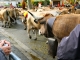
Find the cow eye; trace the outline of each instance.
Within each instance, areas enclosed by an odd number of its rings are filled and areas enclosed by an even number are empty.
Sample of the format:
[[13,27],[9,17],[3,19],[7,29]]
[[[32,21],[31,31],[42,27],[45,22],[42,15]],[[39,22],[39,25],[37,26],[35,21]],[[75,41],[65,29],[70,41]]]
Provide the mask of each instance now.
[[34,22],[37,23],[39,22],[35,19]]

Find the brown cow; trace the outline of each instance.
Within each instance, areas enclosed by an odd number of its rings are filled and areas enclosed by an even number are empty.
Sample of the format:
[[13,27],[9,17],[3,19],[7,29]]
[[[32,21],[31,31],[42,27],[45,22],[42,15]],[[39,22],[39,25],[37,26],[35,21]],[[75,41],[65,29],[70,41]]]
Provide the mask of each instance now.
[[75,14],[80,14],[80,9],[76,9],[75,12]]
[[80,14],[80,9],[72,8],[71,8],[61,11],[60,15],[73,13],[76,14]]
[[69,14],[71,12],[68,10],[63,10],[65,11],[61,11],[59,15]]
[[76,14],[80,14],[80,9],[72,8],[68,8],[70,9],[65,9],[61,11],[59,15],[68,14],[72,13]]
[[10,20],[7,9],[2,9],[4,10],[0,10],[0,20],[1,20],[3,24],[2,27],[6,27],[8,25],[10,28],[10,25],[8,23],[10,22]]
[[19,14],[19,10],[15,8],[10,8],[12,9],[8,8],[7,10],[8,10],[11,21],[11,22],[15,22],[16,24],[16,18],[17,18]]
[[[41,29],[40,28],[40,23],[38,23],[38,24],[33,21],[38,20],[39,20],[43,18],[44,17],[38,18],[36,18],[32,13],[28,11],[29,13],[26,21],[27,25],[26,23],[28,35],[31,40],[32,36],[31,37],[30,32],[32,29],[35,30],[35,41],[37,38],[37,34],[36,36],[37,30]],[[44,19],[47,19],[53,16],[53,15],[49,13],[49,14],[42,14],[43,17],[43,15],[47,18]]]
[[[80,14],[67,14],[63,15],[57,16],[52,27],[52,32],[55,37],[58,38],[58,42],[59,41],[64,37],[69,35],[69,34],[73,29],[76,25],[80,23]],[[39,20],[40,24],[41,22],[41,27],[40,32],[41,34],[45,34],[47,29],[45,27],[45,23],[42,22],[46,22],[47,24],[47,20],[44,21],[45,17],[44,16],[43,20]],[[42,23],[43,23],[43,24],[42,25]],[[47,26],[47,25],[46,24],[46,26]],[[48,35],[47,34],[47,36],[48,36]]]
[[[55,39],[57,39],[58,43],[60,42],[62,38],[68,36],[72,30],[76,27],[77,24],[80,24],[80,14],[65,14],[65,15],[60,15],[55,18],[55,20],[52,26],[52,31],[50,27],[49,28],[47,28],[49,25],[47,25],[48,22],[47,22],[49,19],[48,20],[45,20],[45,17],[42,20],[35,21],[39,23],[41,23],[41,28],[40,28],[40,32],[42,35],[45,35],[46,37],[52,37],[53,38],[54,37]],[[49,34],[51,34],[50,36]],[[55,45],[57,45],[55,44]],[[53,20],[54,20],[54,19]],[[56,41],[56,40],[55,41]],[[54,48],[54,47],[53,47]],[[55,49],[54,49],[55,50]],[[53,56],[54,56],[54,55]]]

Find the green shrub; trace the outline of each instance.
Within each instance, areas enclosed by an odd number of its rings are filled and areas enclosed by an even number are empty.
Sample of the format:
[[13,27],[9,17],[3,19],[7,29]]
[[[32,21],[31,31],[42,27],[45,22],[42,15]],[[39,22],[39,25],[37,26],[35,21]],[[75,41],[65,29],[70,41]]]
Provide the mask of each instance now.
[[38,6],[38,2],[36,1],[37,2],[33,2],[34,7],[35,6]]
[[[37,1],[33,2],[34,7],[35,6],[38,6],[38,3],[40,2]],[[42,5],[44,5],[45,1],[41,1]],[[51,4],[49,3],[51,2],[47,1],[47,5]]]

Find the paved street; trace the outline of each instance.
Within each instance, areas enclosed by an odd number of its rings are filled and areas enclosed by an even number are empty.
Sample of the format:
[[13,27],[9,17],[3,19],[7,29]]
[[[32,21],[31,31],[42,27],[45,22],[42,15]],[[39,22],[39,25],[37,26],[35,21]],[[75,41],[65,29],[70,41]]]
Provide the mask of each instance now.
[[[25,57],[28,57],[25,59],[25,58],[21,60],[27,60],[27,58],[30,60],[55,60],[50,55],[48,55],[48,47],[47,44],[45,43],[47,40],[44,36],[39,36],[39,35],[37,35],[38,36],[38,40],[35,41],[34,39],[30,39],[28,38],[27,31],[26,30],[24,30],[24,26],[20,20],[17,21],[17,24],[14,25],[14,23],[11,28],[3,28],[3,27],[0,27],[0,31],[2,34],[9,38],[9,39],[12,39],[9,41],[16,42],[14,43],[14,46],[16,46],[16,47],[13,48],[13,50],[15,50],[14,48],[16,48],[19,49],[25,55]],[[16,44],[19,45],[19,46],[16,46]],[[1,23],[0,23],[0,26],[1,26]],[[34,35],[32,34],[34,36]],[[19,47],[19,46],[21,46]],[[33,37],[34,38],[34,37]],[[20,54],[19,54],[20,55]]]

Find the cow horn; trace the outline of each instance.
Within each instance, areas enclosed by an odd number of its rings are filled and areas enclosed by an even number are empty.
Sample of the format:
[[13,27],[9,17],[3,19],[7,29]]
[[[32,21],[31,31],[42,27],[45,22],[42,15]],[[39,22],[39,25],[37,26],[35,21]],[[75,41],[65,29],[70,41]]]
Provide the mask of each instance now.
[[32,13],[28,11],[34,18],[38,20],[43,19],[43,17],[38,18],[32,14]]
[[28,11],[35,19],[37,19],[32,13]]
[[37,20],[40,20],[44,18],[45,17],[41,17],[37,18]]
[[39,17],[41,18],[37,18],[33,21],[36,23],[45,17]]

